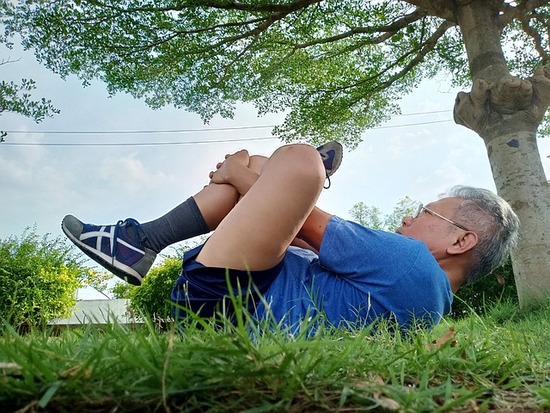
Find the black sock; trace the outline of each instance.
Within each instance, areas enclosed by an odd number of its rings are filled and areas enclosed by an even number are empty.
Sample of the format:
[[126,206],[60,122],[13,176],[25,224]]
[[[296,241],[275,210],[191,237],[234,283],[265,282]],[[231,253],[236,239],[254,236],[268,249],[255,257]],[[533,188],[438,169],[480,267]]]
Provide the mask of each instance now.
[[143,241],[143,245],[158,253],[164,248],[177,242],[208,233],[210,231],[193,197],[191,197],[161,217],[152,221],[141,224],[141,228],[144,232],[147,239]]

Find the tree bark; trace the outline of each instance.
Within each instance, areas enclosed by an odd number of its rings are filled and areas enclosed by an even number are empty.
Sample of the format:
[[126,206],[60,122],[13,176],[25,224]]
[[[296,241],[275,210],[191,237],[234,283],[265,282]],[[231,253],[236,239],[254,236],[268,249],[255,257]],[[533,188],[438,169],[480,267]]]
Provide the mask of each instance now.
[[456,3],[455,15],[462,33],[472,72],[473,86],[469,93],[459,93],[455,103],[455,121],[477,132],[484,141],[498,193],[511,204],[521,222],[519,245],[512,255],[514,271],[520,306],[526,308],[546,303],[550,296],[550,188],[542,164],[536,141],[536,131],[550,103],[550,71],[541,69],[530,79],[520,79],[510,76],[501,47],[498,1],[472,0]]

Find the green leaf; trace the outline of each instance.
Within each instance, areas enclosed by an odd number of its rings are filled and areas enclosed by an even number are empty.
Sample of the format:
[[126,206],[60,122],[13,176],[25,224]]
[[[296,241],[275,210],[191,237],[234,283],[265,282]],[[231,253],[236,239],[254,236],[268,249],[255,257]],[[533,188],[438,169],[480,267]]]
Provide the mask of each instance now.
[[52,383],[51,384],[47,390],[41,398],[38,403],[39,408],[45,408],[60,388],[62,384],[62,382],[60,381],[56,381]]

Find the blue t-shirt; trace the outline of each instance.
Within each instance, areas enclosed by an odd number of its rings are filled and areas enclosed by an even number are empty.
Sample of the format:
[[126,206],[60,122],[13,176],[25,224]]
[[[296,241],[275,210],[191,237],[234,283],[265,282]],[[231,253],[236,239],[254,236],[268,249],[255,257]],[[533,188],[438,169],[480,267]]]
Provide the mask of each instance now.
[[275,320],[282,320],[284,325],[297,328],[305,318],[315,316],[320,310],[329,323],[336,326],[357,326],[369,324],[380,317],[390,318],[397,321],[401,328],[408,328],[415,320],[434,325],[438,323],[442,316],[450,312],[453,296],[448,278],[424,243],[395,233],[370,229],[337,217],[332,217],[326,228],[319,254],[291,246],[285,257],[282,270],[264,295],[265,301],[259,304],[255,314],[260,319],[266,316],[266,302]]

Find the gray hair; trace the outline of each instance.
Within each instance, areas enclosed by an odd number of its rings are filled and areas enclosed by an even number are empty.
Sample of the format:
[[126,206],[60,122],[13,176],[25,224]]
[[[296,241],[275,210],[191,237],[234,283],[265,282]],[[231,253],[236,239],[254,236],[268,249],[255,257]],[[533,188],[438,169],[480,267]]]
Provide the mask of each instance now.
[[444,196],[462,198],[463,200],[458,207],[455,214],[456,219],[478,235],[478,243],[472,251],[473,259],[467,274],[467,282],[469,283],[477,280],[488,274],[495,268],[503,263],[517,243],[520,222],[517,216],[508,203],[499,196],[488,190],[466,186],[454,186]]

